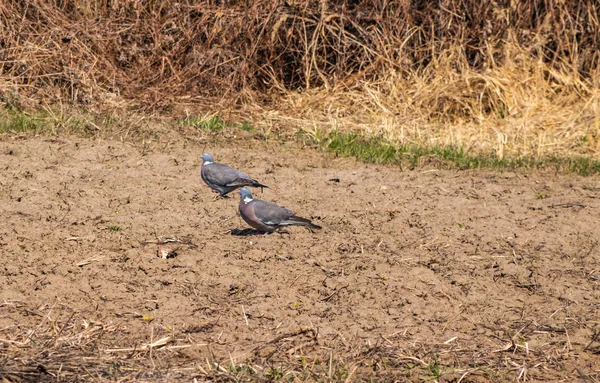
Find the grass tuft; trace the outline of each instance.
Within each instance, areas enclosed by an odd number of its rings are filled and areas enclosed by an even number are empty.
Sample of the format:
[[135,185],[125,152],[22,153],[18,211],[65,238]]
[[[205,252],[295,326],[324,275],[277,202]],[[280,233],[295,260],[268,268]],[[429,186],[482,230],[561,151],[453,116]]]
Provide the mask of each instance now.
[[427,368],[431,374],[431,379],[438,379],[441,377],[442,373],[439,362],[437,357],[436,355],[434,359],[427,367]]
[[228,124],[224,120],[218,116],[213,114],[214,115],[194,116],[188,116],[178,121],[181,126],[192,127],[196,129],[201,130],[215,132],[219,132],[223,130]]
[[254,129],[251,124],[247,121],[244,121],[240,124],[240,128],[244,131],[248,132],[252,132]]
[[28,132],[37,133],[42,132],[47,125],[44,117],[37,113],[32,114],[23,112],[6,111],[0,115],[0,133],[24,133]]

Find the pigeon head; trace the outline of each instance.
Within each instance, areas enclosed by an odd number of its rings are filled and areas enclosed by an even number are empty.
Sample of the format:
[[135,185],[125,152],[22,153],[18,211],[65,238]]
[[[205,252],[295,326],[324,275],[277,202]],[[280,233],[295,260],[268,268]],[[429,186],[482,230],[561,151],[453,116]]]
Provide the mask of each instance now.
[[214,162],[214,158],[213,158],[212,154],[208,153],[203,153],[201,156],[202,161],[203,159],[203,164],[208,163],[212,163]]
[[238,194],[240,195],[240,199],[244,201],[244,203],[248,203],[248,202],[252,201],[252,194],[250,190],[248,188],[244,187],[238,190]]

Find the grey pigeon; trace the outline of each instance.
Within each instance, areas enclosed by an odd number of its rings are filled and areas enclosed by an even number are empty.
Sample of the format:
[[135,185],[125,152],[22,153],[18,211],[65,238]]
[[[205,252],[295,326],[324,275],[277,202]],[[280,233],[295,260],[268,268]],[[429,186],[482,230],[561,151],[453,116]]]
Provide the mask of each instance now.
[[293,212],[285,208],[266,201],[253,199],[251,191],[245,187],[238,190],[240,196],[239,211],[245,222],[256,229],[263,232],[272,232],[281,227],[294,225],[307,227],[310,229],[321,229],[321,227],[312,223],[310,220],[296,216]]
[[211,188],[219,192],[219,197],[224,197],[225,195],[238,188],[246,186],[255,187],[268,188],[268,186],[261,184],[247,175],[234,169],[227,165],[215,163],[212,154],[208,153],[204,153],[201,157],[203,161],[201,169],[201,176],[205,183]]

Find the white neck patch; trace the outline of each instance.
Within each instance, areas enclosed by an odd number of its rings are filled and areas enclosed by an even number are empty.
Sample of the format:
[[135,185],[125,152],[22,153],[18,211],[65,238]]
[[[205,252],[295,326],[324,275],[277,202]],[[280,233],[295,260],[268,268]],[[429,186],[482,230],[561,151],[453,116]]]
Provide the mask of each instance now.
[[213,163],[214,162],[206,161],[202,164],[204,165],[208,165]]
[[244,197],[243,202],[246,204],[252,201],[253,199],[250,197]]

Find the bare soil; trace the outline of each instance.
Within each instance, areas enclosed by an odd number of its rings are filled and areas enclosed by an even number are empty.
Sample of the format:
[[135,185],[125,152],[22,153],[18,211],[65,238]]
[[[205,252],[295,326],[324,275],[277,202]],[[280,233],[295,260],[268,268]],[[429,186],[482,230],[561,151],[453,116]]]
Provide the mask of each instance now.
[[[599,381],[600,375],[600,179],[524,171],[456,171],[369,165],[287,143],[235,138],[218,142],[191,140],[174,135],[141,145],[109,139],[10,136],[0,137],[0,379],[35,381],[191,381],[268,380],[485,382],[516,381]],[[288,232],[253,236],[237,213],[237,195],[219,201],[199,177],[200,153],[211,150],[218,162],[230,164],[271,187],[254,191],[256,197],[278,203],[324,227],[319,232],[293,227]]]

